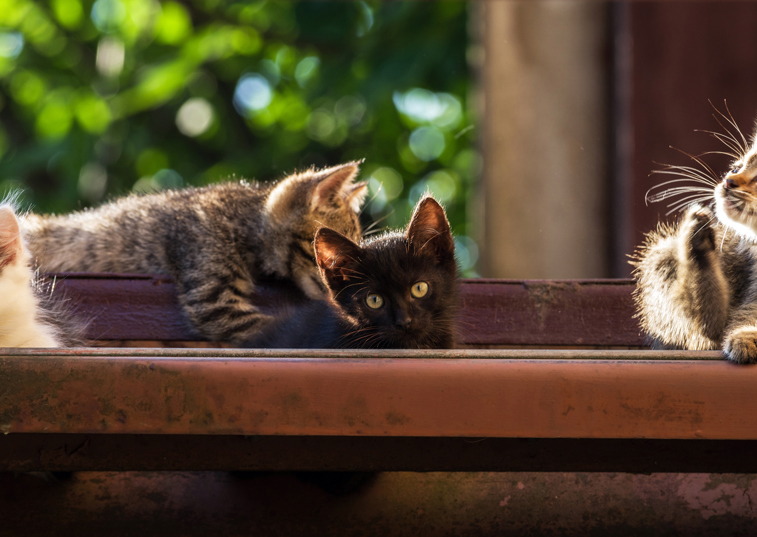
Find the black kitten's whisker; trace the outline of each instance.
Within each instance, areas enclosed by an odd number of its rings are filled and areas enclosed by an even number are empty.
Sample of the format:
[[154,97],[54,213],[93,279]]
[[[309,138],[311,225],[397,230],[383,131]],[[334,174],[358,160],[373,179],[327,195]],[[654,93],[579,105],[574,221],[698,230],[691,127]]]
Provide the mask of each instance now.
[[373,235],[377,233],[380,233],[384,230],[380,229],[376,229],[362,234],[364,238],[365,237]]
[[367,232],[371,230],[381,222],[388,218],[390,216],[394,213],[394,209],[388,213],[374,222],[364,230],[363,235],[364,236],[365,236]]
[[365,203],[361,209],[358,214],[359,218],[367,208],[375,199],[378,195],[383,189],[383,184],[379,184],[379,187],[374,194],[367,203]]
[[[366,282],[360,282],[358,283],[349,285],[340,290],[334,295],[334,299],[336,300],[339,296],[344,291],[349,287],[356,285],[364,284]],[[366,289],[367,287],[365,284],[364,286],[356,291],[356,293],[358,293]]]

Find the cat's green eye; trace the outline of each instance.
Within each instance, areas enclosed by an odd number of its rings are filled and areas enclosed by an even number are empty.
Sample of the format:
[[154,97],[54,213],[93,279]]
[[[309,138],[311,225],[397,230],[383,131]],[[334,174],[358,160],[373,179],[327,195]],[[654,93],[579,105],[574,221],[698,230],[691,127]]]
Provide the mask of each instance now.
[[421,298],[425,296],[428,292],[429,287],[426,282],[420,281],[422,282],[417,282],[412,286],[411,291],[412,296],[417,298]]
[[366,303],[369,307],[373,309],[377,309],[381,307],[384,303],[383,299],[380,295],[376,294],[371,294],[366,297]]

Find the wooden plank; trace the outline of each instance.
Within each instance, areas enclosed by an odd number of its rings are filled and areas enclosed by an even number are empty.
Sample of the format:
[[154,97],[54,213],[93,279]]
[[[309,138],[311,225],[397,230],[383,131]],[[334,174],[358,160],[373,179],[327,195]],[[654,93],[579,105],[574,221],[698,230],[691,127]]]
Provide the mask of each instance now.
[[[481,280],[462,280],[458,328],[460,344],[473,346],[522,345],[599,346],[642,346],[645,342],[633,317],[634,308],[631,297],[633,283],[629,280]],[[175,295],[175,285],[166,277],[143,275],[94,274],[58,274],[56,278],[55,292],[70,299],[76,312],[89,321],[88,337],[95,340],[126,340],[195,341],[199,339],[184,320]],[[268,282],[260,286],[254,302],[273,315],[283,303],[294,303],[303,300],[297,291],[285,285]]]
[[[47,351],[47,355],[9,355],[0,357],[0,430],[4,433],[94,433],[421,437],[726,439],[757,440],[757,400],[753,397],[757,368],[737,366],[724,361],[718,353],[678,353],[679,358],[699,358],[704,360],[669,361],[676,353],[669,351],[437,351],[430,353],[406,351],[397,358],[381,358],[381,351],[330,353],[330,357],[288,358],[238,357],[241,351],[216,350],[214,359],[173,350],[175,357],[75,356]],[[383,351],[383,356],[392,356],[395,351]]]
[[634,317],[634,306],[631,296],[634,286],[629,280],[467,280],[462,285],[459,325],[460,341],[467,345],[506,345],[635,346],[645,345],[645,340]]

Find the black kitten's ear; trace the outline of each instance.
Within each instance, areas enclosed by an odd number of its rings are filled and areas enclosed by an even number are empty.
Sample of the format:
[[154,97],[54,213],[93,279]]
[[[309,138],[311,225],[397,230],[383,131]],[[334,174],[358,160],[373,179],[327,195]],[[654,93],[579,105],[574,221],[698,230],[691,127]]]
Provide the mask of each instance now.
[[417,252],[431,251],[441,261],[454,260],[454,243],[448,221],[444,210],[438,202],[428,195],[419,201],[406,231],[406,236]]
[[356,208],[350,196],[356,188],[361,192],[363,187],[360,184],[354,185],[353,182],[359,171],[359,162],[351,162],[324,170],[318,174],[320,180],[314,192],[311,202],[312,207],[330,203],[339,198],[347,199],[354,210],[358,211],[366,195],[358,198]]
[[21,251],[23,247],[19,223],[13,209],[10,205],[4,204],[0,206],[0,268],[12,262]]
[[358,269],[360,262],[361,248],[345,236],[329,228],[321,228],[316,233],[314,243],[317,264],[326,283],[331,289],[338,290],[358,275]]

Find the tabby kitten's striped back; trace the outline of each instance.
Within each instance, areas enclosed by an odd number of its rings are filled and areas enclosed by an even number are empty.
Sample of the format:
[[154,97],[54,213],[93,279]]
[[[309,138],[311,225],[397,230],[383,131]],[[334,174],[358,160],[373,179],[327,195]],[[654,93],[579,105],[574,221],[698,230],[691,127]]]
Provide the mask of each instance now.
[[180,303],[196,331],[207,339],[238,344],[250,339],[270,319],[249,302],[255,281],[263,277],[292,279],[308,297],[321,298],[326,294],[314,261],[313,238],[317,228],[327,225],[356,240],[361,236],[358,213],[366,193],[365,182],[354,183],[359,164],[354,162],[322,170],[310,170],[290,176],[275,184],[236,181],[195,188],[124,197],[97,208],[61,216],[28,214],[24,226],[29,246],[41,269],[47,271],[118,272],[158,273],[170,275],[177,283]]

